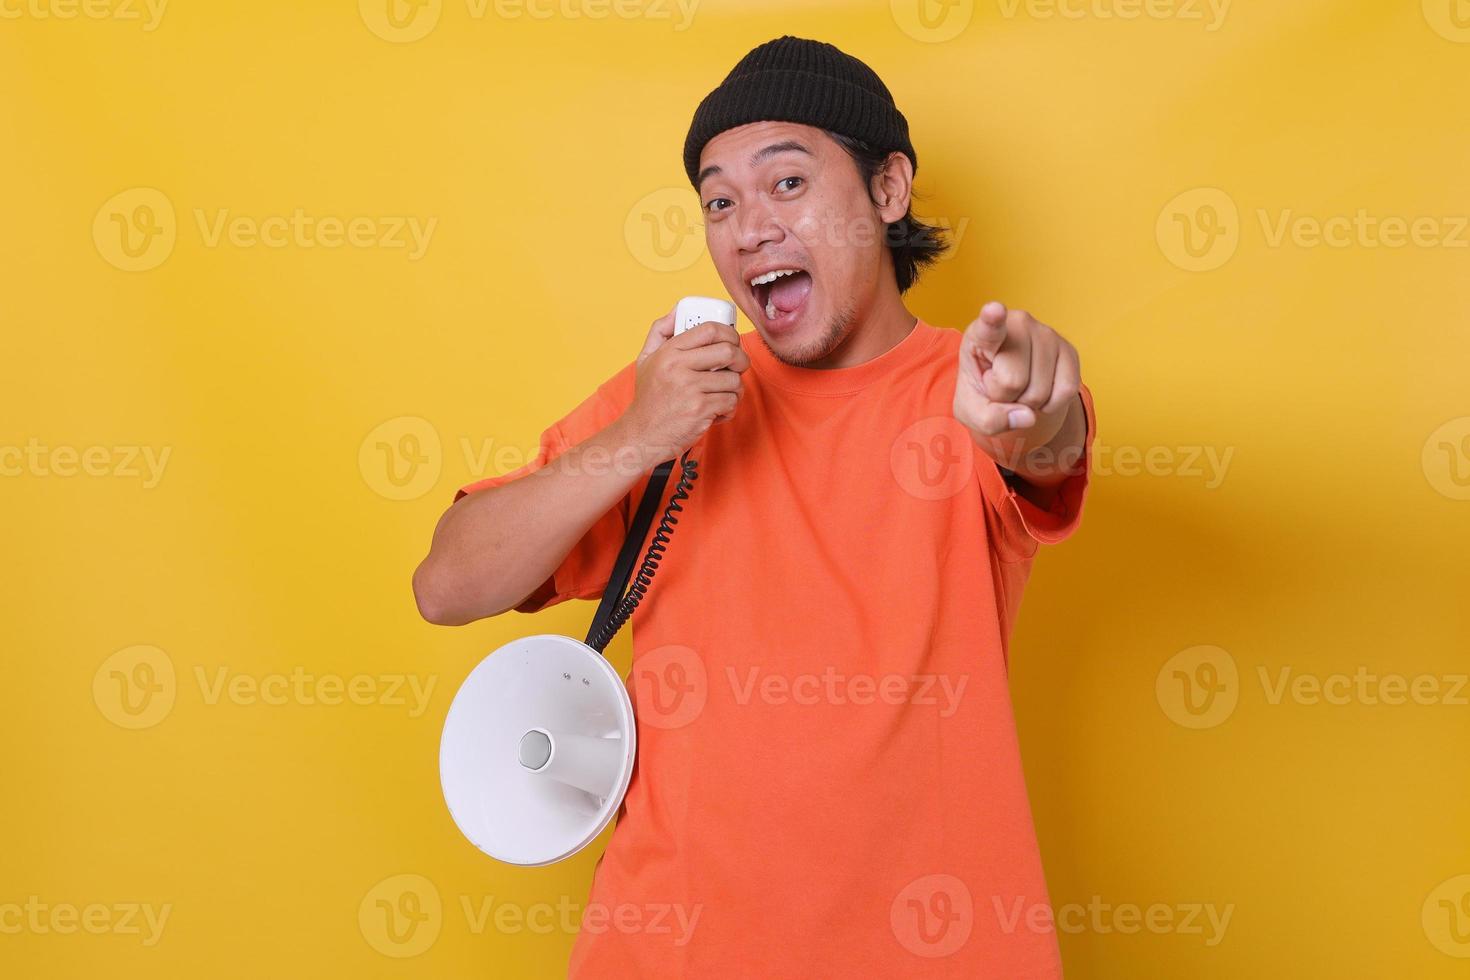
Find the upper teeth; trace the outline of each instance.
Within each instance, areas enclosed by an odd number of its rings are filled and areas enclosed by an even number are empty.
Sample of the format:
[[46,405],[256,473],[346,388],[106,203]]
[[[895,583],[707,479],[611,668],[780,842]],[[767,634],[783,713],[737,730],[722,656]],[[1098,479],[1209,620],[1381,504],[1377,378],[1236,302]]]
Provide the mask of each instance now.
[[795,269],[781,269],[771,271],[750,280],[751,287],[771,282],[782,276],[794,274],[803,270]]

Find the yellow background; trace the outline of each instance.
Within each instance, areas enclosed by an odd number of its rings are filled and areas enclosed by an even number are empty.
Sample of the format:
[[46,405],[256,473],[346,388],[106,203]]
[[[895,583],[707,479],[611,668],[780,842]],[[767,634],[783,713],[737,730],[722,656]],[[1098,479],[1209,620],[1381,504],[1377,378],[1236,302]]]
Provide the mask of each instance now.
[[[832,41],[878,69],[910,121],[920,160],[918,212],[962,228],[958,249],[908,296],[914,313],[959,328],[991,297],[1031,310],[1078,345],[1112,462],[1097,474],[1082,532],[1039,558],[1016,638],[1012,687],[1053,903],[1233,907],[1223,942],[1184,932],[1062,931],[1070,977],[1454,977],[1467,969],[1470,867],[1470,798],[1464,763],[1470,707],[1449,703],[1467,655],[1470,237],[1470,131],[1464,127],[1470,12],[1463,0],[1235,2],[1218,22],[1207,5],[1072,0],[1069,17],[1042,3],[889,4],[700,2],[689,21],[673,2],[501,8],[444,0],[393,26],[380,4],[173,3],[149,30],[139,3],[71,9],[58,0],[6,0],[0,20],[4,353],[0,445],[48,449],[0,478],[6,636],[0,710],[5,796],[0,812],[0,904],[170,907],[163,935],[0,932],[0,972],[13,977],[560,976],[575,932],[468,919],[463,908],[581,905],[600,844],[551,869],[500,867],[460,838],[441,801],[436,764],[440,725],[455,687],[484,653],[525,632],[583,633],[594,607],[581,602],[450,631],[417,620],[408,579],[456,485],[523,463],[541,431],[636,353],[649,324],[681,295],[717,290],[678,157],[692,108],[748,48],[785,32]],[[304,234],[274,248],[206,234],[222,212],[256,221],[300,210],[313,218],[436,221],[425,253],[375,244],[329,248]],[[1396,705],[1269,696],[1282,671],[1325,679],[1360,671],[1439,681],[1440,700]],[[1421,242],[1390,249],[1353,230],[1340,248],[1274,232],[1281,220],[1357,215],[1421,223]],[[270,682],[297,669],[329,684],[377,684],[360,705],[289,692],[281,705],[213,688],[218,677]],[[1203,657],[1219,668],[1221,705],[1202,727],[1179,698]],[[373,923],[408,888],[421,898],[419,929],[400,944]],[[123,255],[115,215],[161,230],[153,254]],[[171,453],[156,485],[127,472],[127,446]],[[128,714],[117,678],[150,679],[152,717]],[[408,675],[434,687],[418,716],[386,689]],[[97,446],[113,461],[67,477],[67,451]],[[1206,450],[1232,454],[1220,480],[1190,473]],[[627,668],[626,632],[610,653]]]

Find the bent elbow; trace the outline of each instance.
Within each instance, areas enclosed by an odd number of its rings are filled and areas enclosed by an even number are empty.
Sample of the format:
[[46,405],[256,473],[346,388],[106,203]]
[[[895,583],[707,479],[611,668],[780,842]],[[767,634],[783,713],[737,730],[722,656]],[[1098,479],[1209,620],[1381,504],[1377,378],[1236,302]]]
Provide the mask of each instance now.
[[454,606],[448,590],[435,572],[430,559],[426,558],[416,569],[413,576],[413,591],[416,605],[421,618],[434,625],[455,626],[468,622]]

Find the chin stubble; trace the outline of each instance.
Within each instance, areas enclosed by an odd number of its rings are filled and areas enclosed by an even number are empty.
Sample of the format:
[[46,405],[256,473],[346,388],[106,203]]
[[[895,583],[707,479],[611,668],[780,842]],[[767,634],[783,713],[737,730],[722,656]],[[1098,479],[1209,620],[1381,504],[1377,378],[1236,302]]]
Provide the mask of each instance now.
[[855,316],[853,308],[849,305],[838,310],[829,321],[826,330],[813,343],[789,355],[784,356],[778,352],[762,337],[762,341],[773,357],[785,364],[795,367],[803,367],[827,357],[838,347],[846,335]]

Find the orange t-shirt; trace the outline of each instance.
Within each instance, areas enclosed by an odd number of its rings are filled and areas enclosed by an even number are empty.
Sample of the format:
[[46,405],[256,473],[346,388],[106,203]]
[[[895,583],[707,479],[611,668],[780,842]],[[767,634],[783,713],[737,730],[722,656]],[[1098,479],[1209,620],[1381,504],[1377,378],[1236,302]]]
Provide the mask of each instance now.
[[[1088,475],[1071,477],[1046,511],[1019,496],[951,414],[961,333],[919,321],[903,342],[865,364],[827,371],[792,367],[775,359],[754,332],[741,335],[752,364],[734,420],[714,425],[693,447],[699,472],[647,595],[632,616],[633,662],[628,684],[637,716],[637,764],[614,830],[597,868],[568,970],[571,978],[995,977],[1018,980],[1062,975],[1007,687],[1008,640],[1038,543],[1060,542],[1078,526]],[[646,476],[584,535],[547,582],[516,609],[529,613],[569,598],[599,599],[647,480]],[[460,494],[507,482],[537,468],[618,418],[635,394],[631,362],[543,434],[538,457],[517,471],[471,484]],[[1084,388],[1088,461],[1096,429],[1090,393]]]

